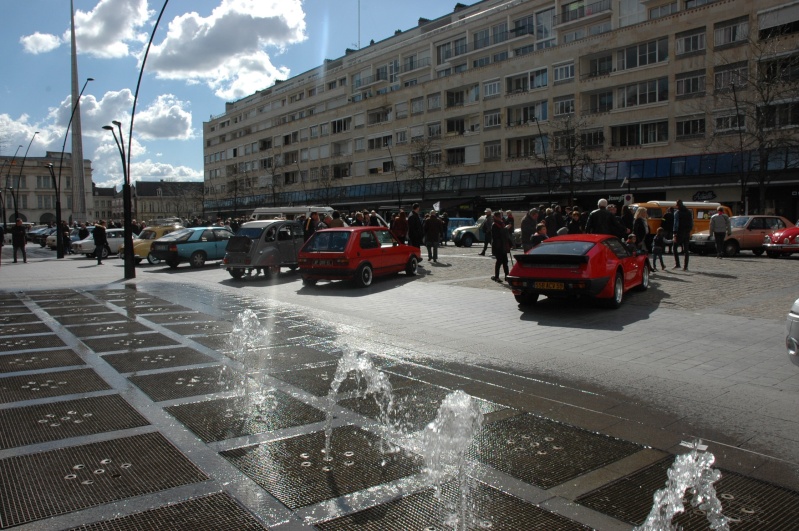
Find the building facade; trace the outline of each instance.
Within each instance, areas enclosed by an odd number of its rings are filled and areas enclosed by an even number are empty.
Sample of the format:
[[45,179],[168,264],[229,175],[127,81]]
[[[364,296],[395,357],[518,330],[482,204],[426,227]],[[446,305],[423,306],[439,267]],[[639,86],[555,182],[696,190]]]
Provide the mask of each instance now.
[[[66,152],[61,165],[61,152],[46,152],[45,157],[28,157],[24,159],[5,156],[0,157],[0,178],[2,183],[3,209],[3,219],[10,223],[15,222],[15,211],[21,220],[38,224],[48,224],[56,221],[56,189],[58,185],[54,183],[47,165],[52,164],[54,173],[58,182],[59,168],[61,177],[60,187],[62,219],[72,222],[76,221],[80,222],[88,220],[73,218],[74,184],[71,154]],[[94,219],[94,205],[92,191],[92,169],[90,160],[83,160],[83,166],[86,194],[85,201],[89,214],[89,221]]]
[[794,131],[799,124],[798,3],[738,0],[601,0],[597,1],[483,0],[434,20],[420,19],[418,26],[358,50],[225,106],[225,112],[204,123],[204,187],[206,212],[225,215],[266,205],[325,204],[343,208],[395,208],[418,201],[460,215],[471,215],[485,207],[521,209],[549,201],[590,207],[599,198],[718,200],[740,211],[778,212],[796,219],[799,203],[799,139]]
[[[203,182],[179,182],[162,180],[157,182],[139,181],[132,185],[133,213],[132,218],[141,221],[150,222],[150,220],[177,217],[185,219],[191,219],[196,216],[203,217]],[[123,219],[123,207],[122,192],[116,193],[114,211],[115,219]]]
[[92,194],[94,207],[93,211],[95,215],[90,221],[105,220],[110,221],[117,219],[121,220],[121,217],[115,218],[113,208],[116,192],[115,187],[100,187],[92,183]]

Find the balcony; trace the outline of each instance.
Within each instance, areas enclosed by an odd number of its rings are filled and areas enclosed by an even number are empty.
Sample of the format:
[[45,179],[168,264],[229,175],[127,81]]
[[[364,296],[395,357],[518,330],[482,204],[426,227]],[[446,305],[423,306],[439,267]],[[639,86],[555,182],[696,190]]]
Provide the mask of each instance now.
[[602,0],[591,4],[579,6],[572,9],[568,9],[568,5],[564,7],[561,14],[554,17],[553,22],[555,27],[565,25],[577,21],[581,21],[582,19],[603,13],[610,15],[611,8],[611,4],[610,0]]
[[404,73],[430,66],[431,62],[430,58],[424,58],[417,60],[409,60],[403,63],[401,70],[401,73]]

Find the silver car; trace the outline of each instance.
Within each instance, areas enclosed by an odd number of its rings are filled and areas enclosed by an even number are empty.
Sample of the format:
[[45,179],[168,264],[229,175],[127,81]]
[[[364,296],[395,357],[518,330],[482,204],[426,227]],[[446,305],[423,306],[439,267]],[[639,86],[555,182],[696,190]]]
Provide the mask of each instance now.
[[298,267],[298,253],[304,242],[304,232],[301,224],[296,221],[273,219],[274,220],[253,221],[244,223],[228,242],[224,259],[220,267],[225,268],[234,279],[240,279],[246,274],[262,271],[266,274],[278,273],[281,266],[294,270]]
[[799,366],[799,298],[794,303],[787,317],[787,326],[786,345],[788,353],[788,356],[792,363]]

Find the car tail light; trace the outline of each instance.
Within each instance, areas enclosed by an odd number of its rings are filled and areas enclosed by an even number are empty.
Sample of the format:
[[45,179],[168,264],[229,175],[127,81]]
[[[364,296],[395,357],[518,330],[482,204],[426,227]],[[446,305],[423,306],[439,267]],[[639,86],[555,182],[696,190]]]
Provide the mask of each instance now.
[[177,252],[178,250],[177,245],[175,244],[170,244],[168,247],[168,251],[171,252]]
[[338,265],[348,265],[350,262],[349,258],[343,257],[335,260],[335,263]]

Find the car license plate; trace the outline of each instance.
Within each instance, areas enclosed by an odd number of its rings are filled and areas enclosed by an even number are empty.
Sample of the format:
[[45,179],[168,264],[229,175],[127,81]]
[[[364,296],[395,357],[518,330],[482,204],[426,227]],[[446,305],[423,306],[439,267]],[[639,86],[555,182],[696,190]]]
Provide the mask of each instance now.
[[565,290],[565,285],[561,282],[534,282],[534,289],[551,290]]
[[315,260],[313,265],[328,266],[333,265],[333,260]]

